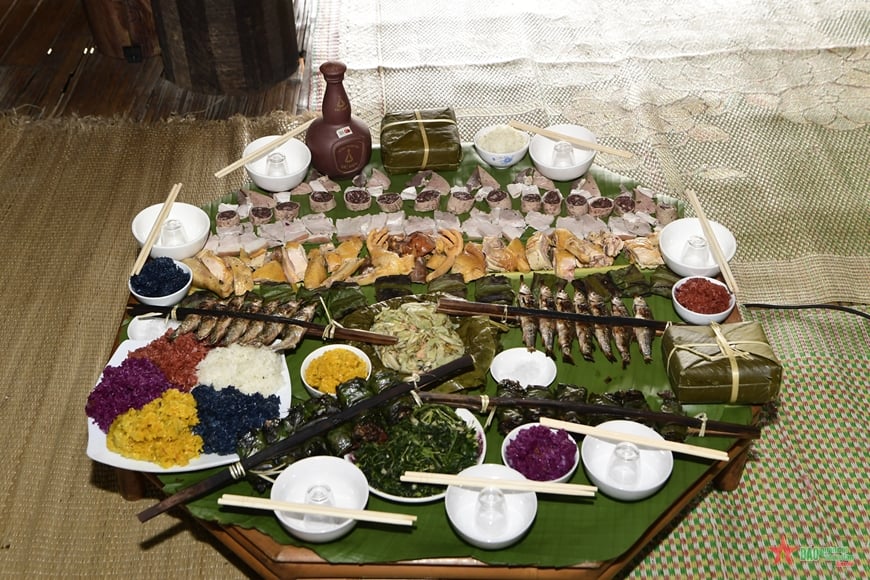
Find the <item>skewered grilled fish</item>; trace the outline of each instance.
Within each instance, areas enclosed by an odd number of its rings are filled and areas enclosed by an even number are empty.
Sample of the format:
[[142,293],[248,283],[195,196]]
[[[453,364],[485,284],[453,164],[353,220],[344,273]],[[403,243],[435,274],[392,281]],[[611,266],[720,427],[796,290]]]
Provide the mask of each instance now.
[[[616,359],[612,349],[612,333],[610,327],[605,324],[594,324],[593,327],[595,337],[602,353],[608,361],[615,363]],[[600,294],[594,291],[590,290],[587,297],[590,309],[590,313],[594,316],[600,316],[605,317],[610,315],[607,303]]]
[[[594,353],[593,328],[591,324],[577,321],[574,326],[578,341],[581,354],[586,361],[594,361]],[[577,279],[573,284],[575,289],[572,301],[575,313],[583,315],[591,315],[585,288],[581,280]]]
[[[569,321],[558,319],[556,321],[557,338],[563,362],[574,365],[574,360],[572,354],[572,348],[574,337],[574,330]],[[555,302],[556,310],[560,312],[573,312],[574,308],[572,302],[564,288],[561,288],[556,295]]]
[[[535,350],[537,337],[538,327],[533,317],[527,316],[519,317],[523,342],[527,349],[531,350]],[[520,284],[517,297],[518,305],[523,308],[535,308],[535,303],[534,298],[530,287],[521,275],[520,280]]]
[[[555,358],[554,353],[554,349],[556,333],[556,321],[551,318],[539,318],[538,325],[546,355],[551,358]],[[555,310],[555,301],[553,297],[552,291],[546,284],[541,284],[539,289],[538,308],[542,310]]]
[[[631,358],[630,347],[633,334],[630,327],[617,325],[613,327],[612,332],[615,344],[622,360],[622,365],[625,369],[630,363]],[[627,318],[631,316],[620,295],[614,294],[611,299],[611,309],[612,315]]]
[[[639,348],[645,363],[649,364],[652,360],[652,343],[654,334],[651,328],[636,326],[634,329],[634,333],[639,345]],[[654,320],[651,310],[644,298],[640,295],[636,295],[633,300],[634,316],[641,319]]]

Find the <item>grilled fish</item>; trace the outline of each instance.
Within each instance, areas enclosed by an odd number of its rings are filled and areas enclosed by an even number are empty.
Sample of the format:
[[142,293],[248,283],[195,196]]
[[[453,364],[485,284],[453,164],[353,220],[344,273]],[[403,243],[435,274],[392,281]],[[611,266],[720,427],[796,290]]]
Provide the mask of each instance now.
[[[224,346],[231,344],[236,343],[249,327],[252,320],[243,318],[233,318],[220,344]],[[239,311],[250,313],[258,313],[262,307],[263,301],[261,297],[252,293],[248,293]]]
[[[538,325],[546,355],[551,358],[555,358],[554,353],[554,349],[556,333],[556,321],[551,318],[539,318]],[[553,297],[552,290],[547,286],[542,284],[539,289],[538,308],[542,310],[555,310],[555,301]]]
[[[612,349],[612,333],[609,325],[596,323],[593,326],[594,335],[602,353],[608,361],[615,363],[616,359]],[[588,300],[590,312],[593,316],[605,317],[610,315],[607,303],[601,295],[594,291],[590,290],[588,294]]]
[[[590,323],[576,321],[574,325],[575,330],[578,340],[580,353],[586,361],[594,361],[594,351],[593,328]],[[591,315],[591,311],[588,303],[584,288],[576,287],[572,300],[575,313],[583,315]]]
[[[519,318],[523,342],[527,349],[535,351],[538,328],[534,318],[527,316],[520,316]],[[520,284],[517,297],[518,305],[523,308],[535,308],[535,301],[530,288],[521,275],[520,280]]]
[[[634,329],[634,333],[639,345],[639,348],[645,363],[649,364],[652,360],[652,344],[654,333],[652,328],[637,326]],[[639,319],[654,320],[651,310],[644,298],[640,295],[636,295],[633,300],[634,316]]]
[[[558,319],[556,321],[557,338],[563,362],[574,365],[574,360],[572,354],[572,348],[574,337],[574,330],[569,321]],[[564,288],[558,291],[556,295],[555,302],[556,310],[560,312],[573,312],[574,308],[572,302]]]
[[[612,332],[616,346],[622,360],[622,367],[626,368],[630,362],[631,358],[630,347],[633,335],[630,327],[624,326],[614,326]],[[614,294],[611,300],[611,309],[612,315],[627,318],[631,316],[620,295]]]
[[[281,341],[270,348],[275,351],[284,350],[291,350],[296,348],[306,332],[306,328],[287,322],[281,332]],[[312,301],[301,307],[296,314],[292,315],[294,319],[302,320],[308,322],[313,320],[317,307],[317,303]]]

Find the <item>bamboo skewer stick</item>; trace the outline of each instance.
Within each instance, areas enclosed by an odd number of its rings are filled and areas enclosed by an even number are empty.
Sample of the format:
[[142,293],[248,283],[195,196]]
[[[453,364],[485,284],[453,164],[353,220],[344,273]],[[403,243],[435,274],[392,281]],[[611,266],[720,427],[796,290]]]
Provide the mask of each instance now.
[[263,156],[306,130],[315,119],[311,119],[252,152],[225,167],[214,174],[216,178],[221,178],[251,162]]
[[138,255],[131,272],[131,277],[139,274],[153,247],[156,242],[159,235],[182,186],[181,182],[174,184],[157,217]]
[[370,510],[365,510],[289,502],[232,494],[224,494],[216,501],[220,505],[275,511],[284,511],[299,514],[318,515],[362,521],[386,524],[412,526],[416,521],[418,516],[412,515]]
[[[306,329],[306,333],[323,337],[327,329],[325,325],[294,318],[265,314],[239,311],[176,307],[169,307],[134,304],[128,306],[129,315],[134,316],[150,313],[172,314],[181,318],[193,314],[207,316],[239,318],[282,323],[298,326]],[[331,338],[342,340],[348,340],[381,345],[389,345],[398,343],[396,337],[359,329],[354,329],[336,325],[331,330]]]
[[698,218],[714,257],[719,267],[725,282],[734,294],[738,294],[738,287],[729,266],[728,261],[725,257],[718,240],[695,192],[691,189],[687,189],[686,194]]
[[[706,436],[720,436],[747,439],[758,439],[761,435],[760,427],[752,425],[745,425],[709,420],[705,421],[696,417],[636,409],[629,407],[618,407],[549,399],[542,399],[507,397],[487,397],[487,408],[509,406],[554,409],[592,415],[641,419],[659,424],[674,424],[683,425],[698,431],[703,427]],[[483,403],[480,396],[451,393],[429,392],[418,392],[422,401],[481,411]]]
[[615,155],[625,158],[630,158],[634,157],[634,153],[627,151],[618,149],[604,145],[563,134],[517,121],[510,121],[509,125],[516,129],[538,134],[557,141],[564,141],[582,148]]
[[654,439],[633,434],[606,430],[601,428],[542,417],[539,422],[545,426],[563,429],[567,431],[595,437],[612,441],[628,442],[645,447],[670,451],[687,455],[720,461],[728,461],[730,457],[727,452],[708,448],[665,440]]
[[551,310],[527,308],[469,301],[442,297],[438,301],[437,312],[454,315],[486,315],[507,318],[517,318],[521,316],[528,316],[540,318],[546,318],[620,326],[645,327],[663,331],[670,322],[644,319],[635,317],[597,316]]
[[594,497],[598,487],[578,484],[543,482],[528,480],[518,480],[483,478],[449,474],[407,471],[400,477],[400,481],[440,485],[451,485],[480,488],[494,487],[504,490],[534,492],[585,497]]

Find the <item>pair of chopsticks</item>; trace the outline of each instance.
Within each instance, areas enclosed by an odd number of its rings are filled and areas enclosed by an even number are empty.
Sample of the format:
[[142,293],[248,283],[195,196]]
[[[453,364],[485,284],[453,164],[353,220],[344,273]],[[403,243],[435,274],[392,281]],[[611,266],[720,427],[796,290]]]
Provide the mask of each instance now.
[[628,442],[645,447],[670,451],[692,456],[721,461],[728,461],[730,458],[727,452],[713,449],[665,440],[654,439],[627,433],[612,431],[590,426],[557,420],[545,417],[541,417],[539,421],[541,425],[565,430],[571,432],[613,441]]
[[407,471],[399,479],[404,482],[419,483],[438,485],[450,485],[479,488],[495,487],[503,490],[533,492],[584,497],[593,497],[597,491],[597,487],[578,484],[543,482],[528,480],[517,480],[482,478],[449,474]]
[[182,183],[176,183],[173,186],[145,241],[135,262],[131,272],[131,276],[138,275],[140,272],[163,227],[164,223],[169,215],[172,207],[182,186]]
[[687,189],[686,194],[697,216],[714,257],[719,267],[726,284],[734,295],[738,293],[738,287],[716,236],[695,192],[691,189]]
[[305,131],[317,118],[310,120],[287,132],[277,138],[218,171],[214,174],[216,178],[221,178],[255,160],[265,155],[274,149],[287,142],[291,139]]
[[223,494],[217,501],[219,505],[274,511],[285,511],[299,514],[316,515],[385,524],[412,526],[416,521],[418,516],[412,515],[369,510],[363,510],[289,502],[231,494]]
[[515,129],[522,130],[541,135],[545,137],[559,141],[564,141],[582,148],[610,154],[625,158],[631,158],[635,155],[631,152],[614,148],[604,145],[570,136],[547,129],[538,127],[517,121],[510,121],[509,125]]

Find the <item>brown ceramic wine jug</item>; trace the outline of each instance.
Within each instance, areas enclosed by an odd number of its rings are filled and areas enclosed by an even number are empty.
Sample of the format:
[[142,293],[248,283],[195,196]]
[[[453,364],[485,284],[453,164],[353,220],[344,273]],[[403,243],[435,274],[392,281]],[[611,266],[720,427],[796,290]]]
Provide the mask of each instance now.
[[346,65],[336,61],[322,63],[320,70],[327,83],[322,104],[322,117],[315,120],[307,130],[306,143],[311,152],[313,167],[322,174],[337,179],[347,178],[359,174],[371,158],[372,143],[370,130],[363,121],[351,113],[351,106],[343,84]]

